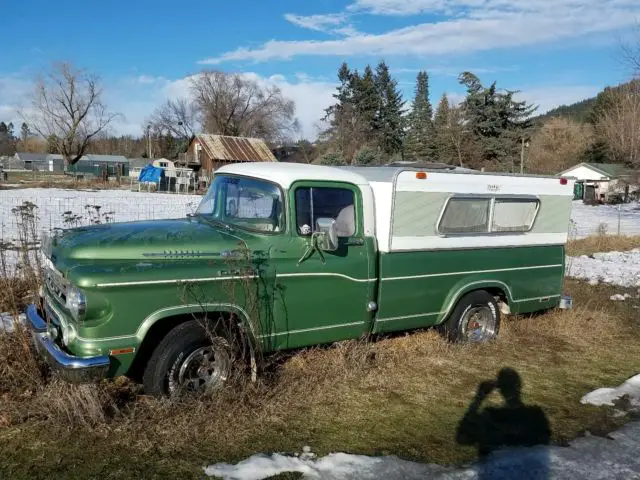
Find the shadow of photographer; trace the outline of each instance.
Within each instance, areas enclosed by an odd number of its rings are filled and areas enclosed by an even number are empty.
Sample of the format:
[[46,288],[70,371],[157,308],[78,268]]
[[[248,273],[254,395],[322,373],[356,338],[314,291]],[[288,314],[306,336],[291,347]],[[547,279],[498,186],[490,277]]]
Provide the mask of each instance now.
[[[478,479],[487,479],[518,478],[534,480],[549,479],[549,462],[547,448],[539,448],[512,454],[488,457],[492,453],[507,448],[549,445],[551,434],[549,423],[542,408],[536,405],[527,405],[522,402],[521,396],[522,382],[518,373],[510,368],[504,368],[498,374],[496,379],[480,383],[475,397],[458,426],[456,441],[463,445],[473,445],[477,447],[479,459],[478,468]],[[489,406],[482,408],[483,401],[497,388],[505,403],[501,407]]]

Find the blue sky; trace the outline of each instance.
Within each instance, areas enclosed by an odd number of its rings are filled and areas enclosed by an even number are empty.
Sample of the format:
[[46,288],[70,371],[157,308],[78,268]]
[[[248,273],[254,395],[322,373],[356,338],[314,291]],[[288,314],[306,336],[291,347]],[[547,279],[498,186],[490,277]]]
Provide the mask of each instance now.
[[410,100],[417,71],[423,68],[430,73],[432,101],[435,105],[443,91],[458,100],[463,92],[455,80],[458,73],[467,69],[476,73],[486,84],[496,79],[499,87],[522,90],[521,97],[540,105],[541,111],[590,96],[606,85],[618,83],[629,76],[619,57],[619,46],[640,21],[640,0],[317,0],[193,1],[182,5],[161,0],[112,0],[108,2],[24,0],[7,2],[2,8],[4,45],[0,51],[0,120],[17,120],[16,109],[22,105],[36,75],[57,60],[68,60],[101,76],[107,105],[124,116],[114,127],[117,132],[139,134],[147,116],[165,99],[186,94],[189,76],[204,68],[246,73],[260,81],[278,84],[286,95],[295,100],[305,137],[312,137],[323,108],[330,103],[337,69],[343,60],[359,69],[384,57]]

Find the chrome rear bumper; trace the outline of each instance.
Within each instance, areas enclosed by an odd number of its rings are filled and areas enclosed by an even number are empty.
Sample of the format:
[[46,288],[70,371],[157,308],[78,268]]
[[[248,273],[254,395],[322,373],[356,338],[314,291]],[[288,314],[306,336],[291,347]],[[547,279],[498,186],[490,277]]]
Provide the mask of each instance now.
[[32,304],[27,308],[26,315],[32,334],[37,351],[42,356],[46,363],[52,367],[64,379],[70,382],[77,383],[90,383],[105,377],[110,365],[110,361],[108,356],[85,357],[79,357],[71,355],[63,351],[53,340],[48,330],[46,321],[41,317],[36,306]]

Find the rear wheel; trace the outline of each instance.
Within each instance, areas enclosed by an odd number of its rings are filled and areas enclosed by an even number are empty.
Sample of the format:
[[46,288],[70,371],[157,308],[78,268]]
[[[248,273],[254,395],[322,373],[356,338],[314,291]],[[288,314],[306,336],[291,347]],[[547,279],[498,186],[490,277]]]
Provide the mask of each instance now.
[[177,396],[183,393],[189,393],[199,395],[210,393],[220,388],[230,376],[233,359],[232,350],[226,339],[207,332],[203,325],[199,322],[194,320],[179,325],[168,333],[155,349],[145,369],[143,376],[143,381],[145,392],[152,395],[161,396]]
[[500,323],[500,314],[497,303],[491,294],[483,290],[479,290],[470,293],[461,298],[455,308],[450,317],[443,326],[443,330],[446,337],[451,341],[456,342],[485,343],[496,338],[499,331]]

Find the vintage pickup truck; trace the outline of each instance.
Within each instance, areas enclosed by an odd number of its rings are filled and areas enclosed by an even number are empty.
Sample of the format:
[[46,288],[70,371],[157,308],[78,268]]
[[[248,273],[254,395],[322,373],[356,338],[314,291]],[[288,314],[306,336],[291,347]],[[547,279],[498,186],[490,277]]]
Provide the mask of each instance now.
[[372,334],[438,326],[451,341],[486,342],[498,335],[501,314],[522,314],[571,304],[562,294],[565,254],[574,182],[564,178],[484,173],[437,165],[422,167],[393,166],[349,168],[280,163],[246,163],[220,167],[195,214],[182,219],[109,224],[69,229],[42,242],[47,264],[42,302],[28,307],[27,315],[37,347],[47,362],[69,381],[86,382],[124,374],[141,380],[149,394],[173,395],[183,391],[208,392],[224,383],[235,362],[248,361],[235,351],[240,336],[254,359],[255,354],[357,338]]

